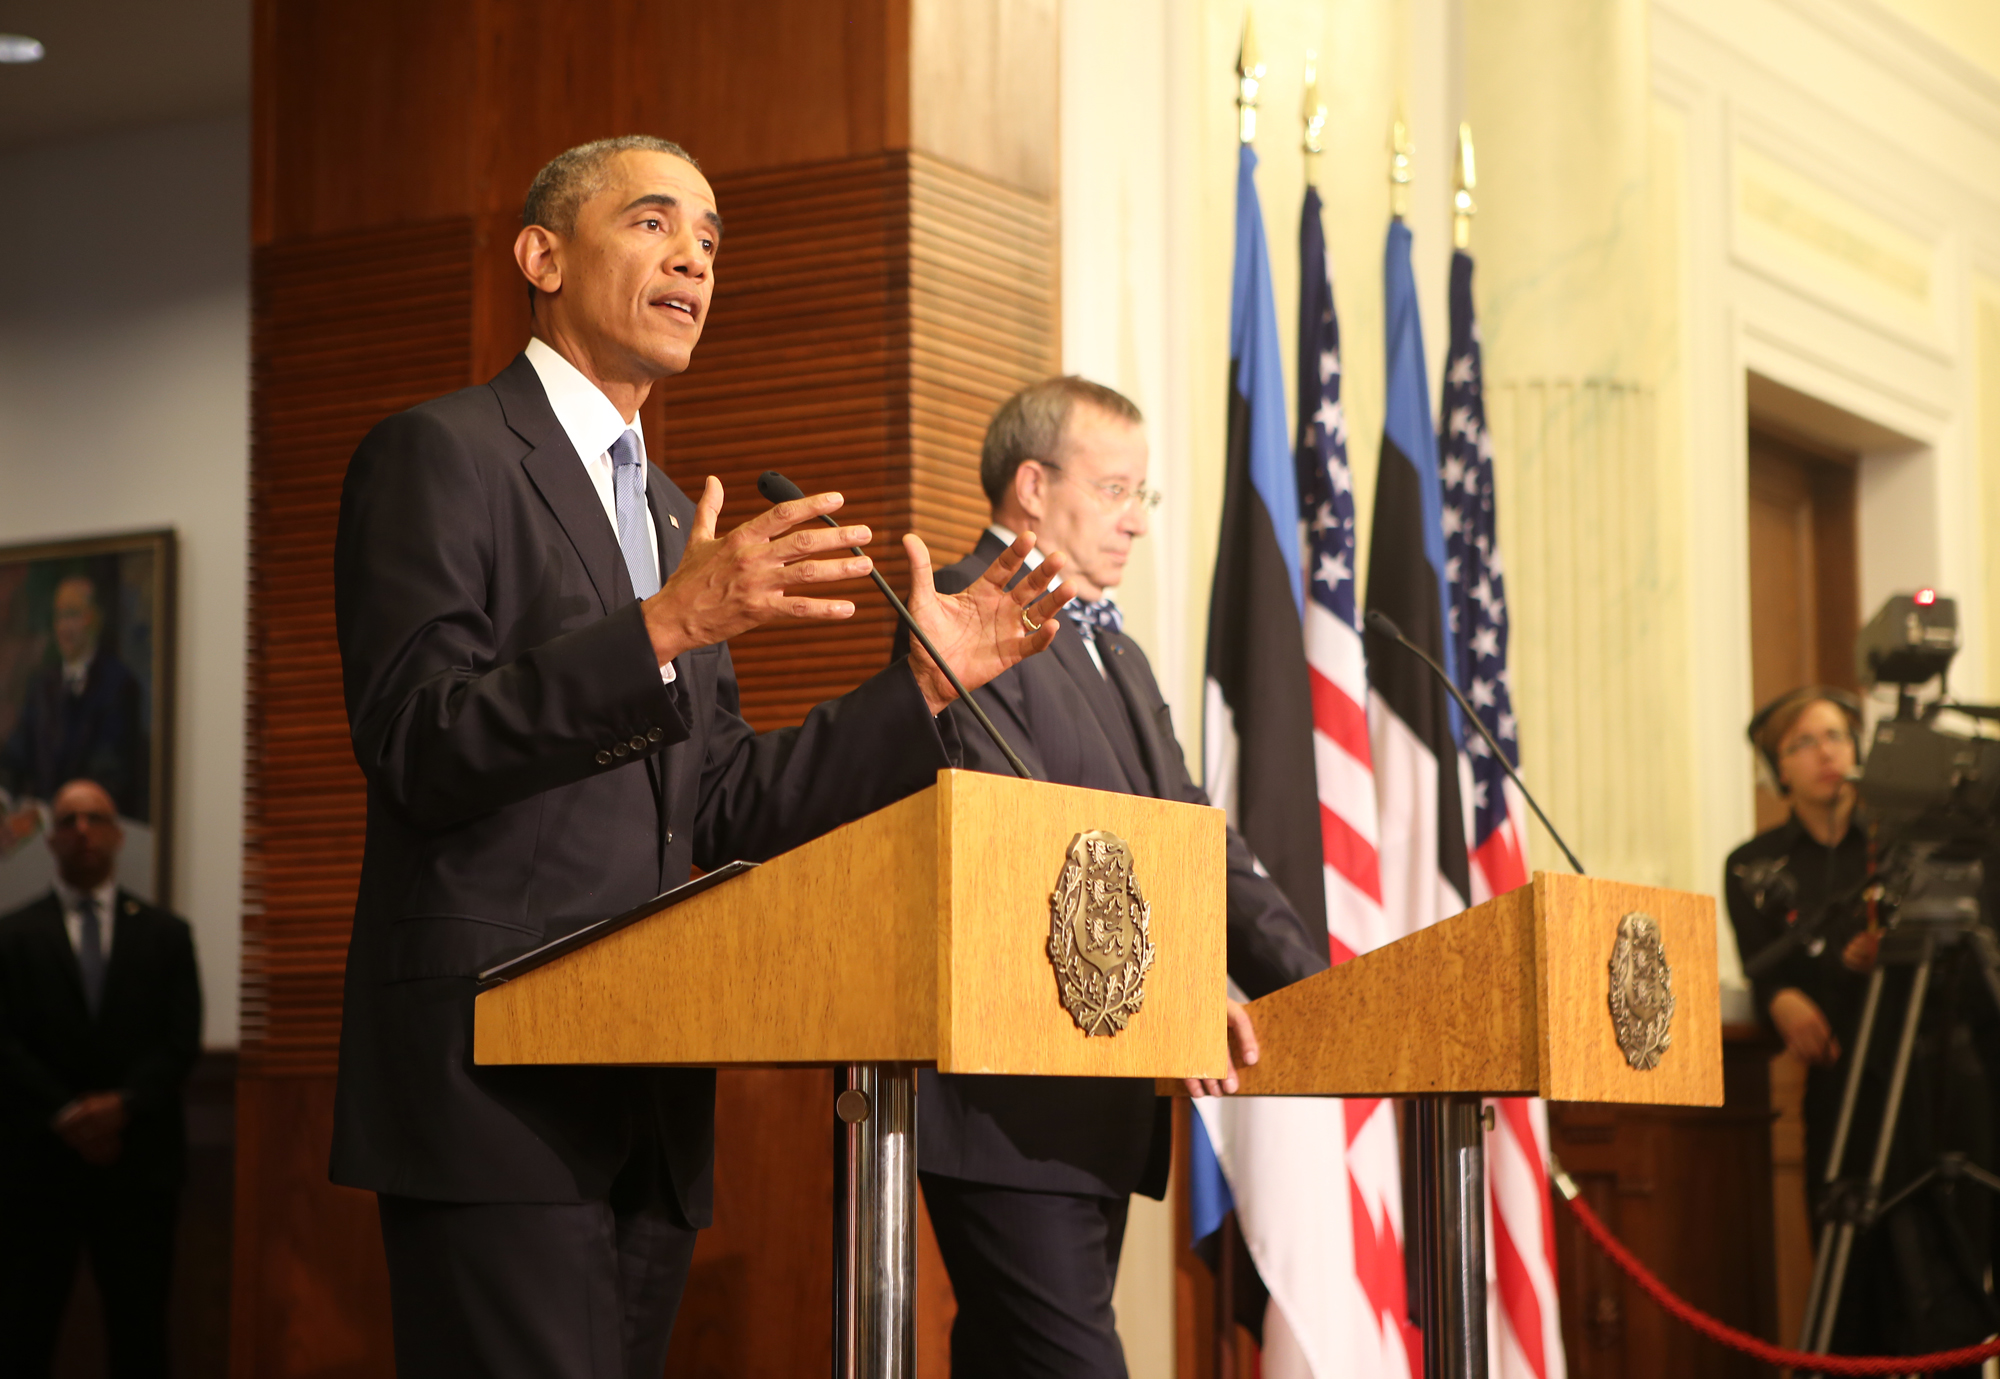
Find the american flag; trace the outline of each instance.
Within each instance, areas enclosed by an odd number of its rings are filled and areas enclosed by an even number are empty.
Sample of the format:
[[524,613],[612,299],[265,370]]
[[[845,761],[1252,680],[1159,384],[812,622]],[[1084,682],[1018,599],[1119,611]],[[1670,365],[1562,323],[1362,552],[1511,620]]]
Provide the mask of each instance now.
[[[1513,765],[1518,763],[1517,728],[1512,706],[1507,658],[1509,627],[1502,562],[1497,540],[1493,448],[1484,410],[1481,343],[1472,297],[1473,260],[1462,249],[1453,255],[1450,292],[1451,336],[1441,411],[1440,476],[1450,622],[1459,684]],[[1505,1379],[1561,1379],[1565,1372],[1558,1317],[1552,1215],[1548,1193],[1546,1113],[1539,1100],[1509,1099],[1496,1102],[1496,1126],[1485,1138],[1491,1214],[1489,1325],[1494,1374]],[[1473,725],[1465,724],[1463,745],[1472,775],[1471,898],[1474,904],[1527,883],[1524,805]]]
[[[1301,225],[1301,303],[1298,376],[1300,509],[1308,530],[1305,644],[1312,693],[1315,761],[1322,839],[1330,958],[1336,963],[1384,944],[1393,937],[1384,920],[1377,853],[1378,817],[1367,713],[1368,687],[1356,586],[1356,516],[1343,407],[1339,333],[1318,191],[1308,187]],[[1415,1374],[1421,1356],[1407,1314],[1402,1238],[1401,1182],[1393,1104],[1381,1099],[1350,1099],[1342,1102],[1355,1279],[1366,1302],[1374,1334],[1347,1338],[1345,1374]]]
[[1323,238],[1313,232],[1322,223],[1318,191],[1308,188],[1302,239],[1302,303],[1300,341],[1298,462],[1301,503],[1308,530],[1305,641],[1312,693],[1315,757],[1324,862],[1331,957],[1335,963],[1381,945],[1392,937],[1384,925],[1377,855],[1377,812],[1366,708],[1368,693],[1356,583],[1356,516],[1343,407],[1339,335]]

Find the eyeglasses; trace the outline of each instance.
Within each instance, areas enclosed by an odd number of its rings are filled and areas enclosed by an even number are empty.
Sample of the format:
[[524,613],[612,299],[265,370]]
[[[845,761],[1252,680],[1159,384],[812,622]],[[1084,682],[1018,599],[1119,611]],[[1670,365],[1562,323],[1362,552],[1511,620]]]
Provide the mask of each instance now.
[[1833,728],[1822,734],[1807,734],[1797,737],[1784,746],[1780,755],[1786,759],[1824,747],[1831,751],[1854,745],[1854,736],[1845,729]]
[[[1116,507],[1138,506],[1148,512],[1156,511],[1165,497],[1161,492],[1142,485],[1135,489],[1114,481],[1101,482],[1089,482],[1084,485],[1099,495],[1102,500]],[[1061,465],[1045,460],[1035,460],[1042,467],[1060,474],[1065,472]]]

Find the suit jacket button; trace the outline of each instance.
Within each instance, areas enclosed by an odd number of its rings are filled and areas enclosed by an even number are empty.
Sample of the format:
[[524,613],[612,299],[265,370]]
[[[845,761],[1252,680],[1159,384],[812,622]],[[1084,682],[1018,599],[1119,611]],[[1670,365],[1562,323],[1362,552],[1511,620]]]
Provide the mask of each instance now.
[[658,743],[662,740],[664,735],[662,729],[658,727],[652,727],[646,735],[647,740],[654,743]]
[[613,758],[610,752],[606,750],[600,750],[595,755],[595,761],[602,766],[610,764]]
[[635,735],[630,742],[631,749],[636,753],[643,753],[647,747],[647,741],[646,737],[639,735]]
[[615,743],[612,749],[613,755],[619,758],[623,758],[629,754],[630,749],[626,743],[622,742]]

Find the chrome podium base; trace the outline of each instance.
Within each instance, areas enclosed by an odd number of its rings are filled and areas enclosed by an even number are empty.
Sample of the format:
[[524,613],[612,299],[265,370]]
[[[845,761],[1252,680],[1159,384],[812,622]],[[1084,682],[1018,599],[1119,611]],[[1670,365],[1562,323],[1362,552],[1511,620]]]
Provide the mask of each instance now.
[[1410,1101],[1408,1127],[1419,1185],[1406,1237],[1418,1260],[1416,1314],[1424,1336],[1424,1379],[1487,1379],[1486,1247],[1485,1238],[1484,1109],[1478,1097],[1419,1097]]
[[915,1067],[905,1064],[852,1064],[835,1071],[835,1168],[834,1373],[838,1379],[914,1379],[917,1186]]

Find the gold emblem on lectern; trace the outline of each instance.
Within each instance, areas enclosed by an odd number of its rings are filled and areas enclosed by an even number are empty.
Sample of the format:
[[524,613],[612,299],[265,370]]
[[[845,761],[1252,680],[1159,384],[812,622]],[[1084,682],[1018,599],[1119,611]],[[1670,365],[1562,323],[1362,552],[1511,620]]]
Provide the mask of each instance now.
[[1671,968],[1665,955],[1658,923],[1648,914],[1634,911],[1622,917],[1609,964],[1610,980],[1609,1004],[1617,1042],[1629,1065],[1646,1072],[1656,1067],[1671,1042],[1670,1028],[1675,1006]]
[[1115,1036],[1139,1010],[1144,998],[1144,981],[1156,954],[1149,934],[1150,908],[1139,889],[1129,844],[1106,830],[1091,830],[1074,836],[1050,901],[1051,931],[1046,950],[1055,970],[1061,1002],[1085,1036]]

